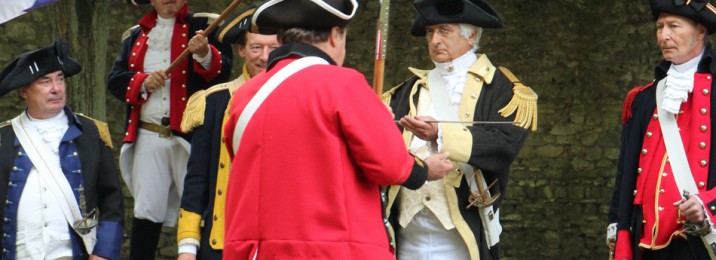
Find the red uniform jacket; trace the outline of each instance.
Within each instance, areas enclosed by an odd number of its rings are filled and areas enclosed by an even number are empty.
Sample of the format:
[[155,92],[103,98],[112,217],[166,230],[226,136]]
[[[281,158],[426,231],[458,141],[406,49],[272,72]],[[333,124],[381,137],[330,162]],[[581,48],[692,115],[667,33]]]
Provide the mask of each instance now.
[[363,75],[354,70],[333,65],[317,65],[304,69],[289,77],[263,102],[247,125],[242,140],[232,140],[236,122],[245,106],[263,84],[278,71],[301,56],[318,56],[334,64],[323,52],[309,45],[296,43],[283,46],[271,53],[272,58],[268,70],[257,75],[237,90],[226,127],[227,145],[240,141],[241,145],[233,160],[227,191],[226,216],[226,239],[224,253],[225,259],[251,259],[258,249],[258,259],[387,259],[393,259],[382,216],[379,185],[401,184],[414,177],[411,171],[416,160],[408,154],[400,133],[386,107],[371,89]]

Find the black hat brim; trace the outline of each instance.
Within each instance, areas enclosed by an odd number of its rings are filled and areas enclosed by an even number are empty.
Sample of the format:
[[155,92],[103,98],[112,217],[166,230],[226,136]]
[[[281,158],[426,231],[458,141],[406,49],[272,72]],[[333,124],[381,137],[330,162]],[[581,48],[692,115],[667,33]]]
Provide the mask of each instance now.
[[262,30],[277,30],[297,27],[304,28],[330,28],[334,26],[344,26],[349,24],[358,7],[358,2],[355,0],[270,0],[259,7],[253,16],[253,24]]
[[501,17],[494,8],[487,3],[481,0],[416,0],[414,5],[418,13],[413,22],[411,30],[411,34],[415,36],[426,36],[425,26],[437,24],[450,23],[464,23],[483,28],[501,28],[504,26]]
[[150,0],[127,0],[128,3],[135,5],[143,5],[150,4]]
[[218,42],[229,44],[241,44],[246,38],[246,32],[256,33],[266,35],[276,34],[278,32],[269,28],[252,28],[252,19],[257,7],[253,5],[250,5],[238,14],[233,16],[225,21],[217,30],[216,38]]
[[0,73],[0,98],[11,91],[28,85],[39,78],[50,73],[57,71],[62,71],[65,77],[70,77],[77,74],[81,71],[81,66],[78,62],[67,55],[69,47],[64,41],[58,40],[48,47],[24,53],[7,65]]
[[689,1],[661,0],[650,0],[650,5],[654,21],[658,20],[661,13],[666,13],[685,17],[697,23],[701,24],[707,28],[709,34],[716,32],[716,8],[705,0],[699,1],[695,0]]

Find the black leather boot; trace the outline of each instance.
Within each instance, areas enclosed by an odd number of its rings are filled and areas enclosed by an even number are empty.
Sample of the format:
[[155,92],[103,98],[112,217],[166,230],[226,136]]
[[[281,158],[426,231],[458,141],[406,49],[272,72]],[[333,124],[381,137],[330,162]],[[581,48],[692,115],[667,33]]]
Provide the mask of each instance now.
[[130,260],[152,260],[155,258],[158,244],[161,233],[162,223],[156,223],[148,220],[133,218],[132,228],[132,232],[130,236]]

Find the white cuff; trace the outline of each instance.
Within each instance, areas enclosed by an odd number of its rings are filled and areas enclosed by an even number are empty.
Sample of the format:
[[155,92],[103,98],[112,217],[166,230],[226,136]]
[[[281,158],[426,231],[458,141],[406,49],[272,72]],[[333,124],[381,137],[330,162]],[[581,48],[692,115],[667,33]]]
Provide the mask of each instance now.
[[205,57],[200,57],[196,54],[192,54],[193,59],[201,65],[204,69],[209,70],[211,65],[212,52],[210,47],[207,46],[208,49],[209,47],[209,51]]
[[198,250],[199,246],[199,241],[195,239],[191,238],[185,238],[178,242],[178,254],[187,253],[197,255]]
[[615,243],[617,236],[617,223],[612,223],[608,225],[607,229],[606,242],[606,243],[608,247],[610,243]]

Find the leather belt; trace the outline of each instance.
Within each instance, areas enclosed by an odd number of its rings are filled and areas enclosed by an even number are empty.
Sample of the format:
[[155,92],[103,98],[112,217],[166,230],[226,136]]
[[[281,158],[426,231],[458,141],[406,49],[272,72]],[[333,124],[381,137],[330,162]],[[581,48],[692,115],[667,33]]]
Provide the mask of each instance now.
[[170,128],[155,124],[146,122],[140,122],[139,127],[140,128],[160,134],[159,135],[159,137],[164,138],[172,138],[173,136],[172,130]]

